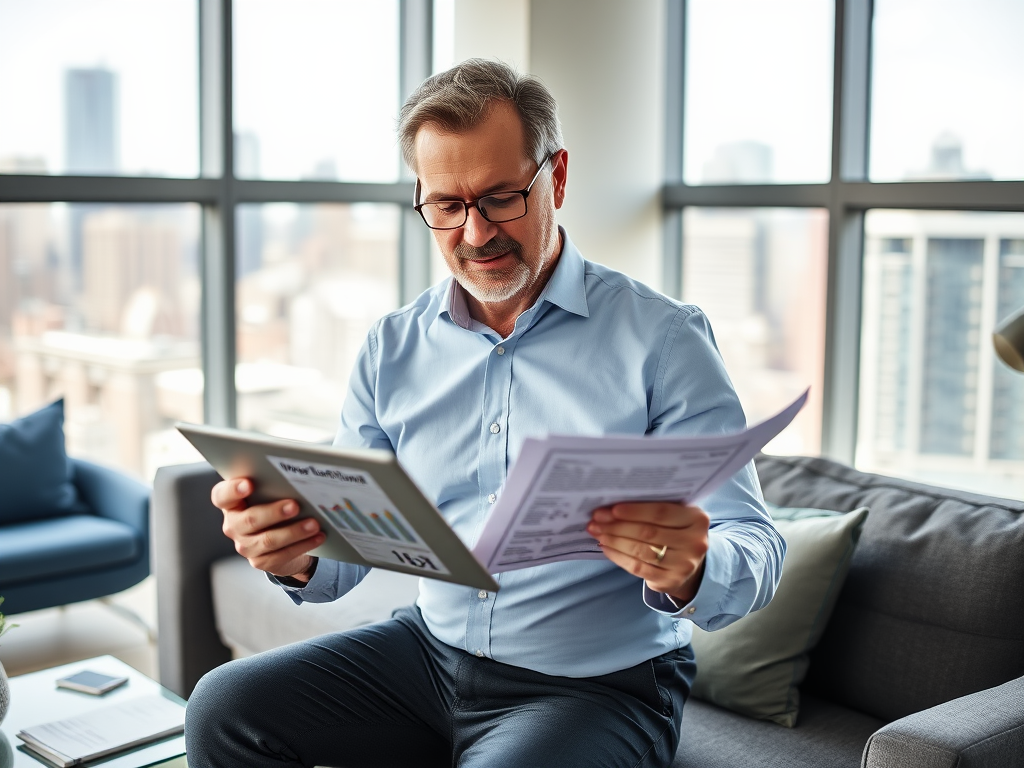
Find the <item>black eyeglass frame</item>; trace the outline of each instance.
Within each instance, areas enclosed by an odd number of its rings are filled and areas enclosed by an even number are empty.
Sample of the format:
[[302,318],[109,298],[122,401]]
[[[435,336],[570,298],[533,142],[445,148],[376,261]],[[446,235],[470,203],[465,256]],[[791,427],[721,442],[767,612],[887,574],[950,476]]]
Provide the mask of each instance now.
[[[525,217],[529,213],[528,202],[528,197],[532,188],[539,177],[543,169],[557,154],[559,150],[546,157],[539,165],[538,169],[526,188],[519,190],[513,190],[492,193],[468,202],[463,200],[455,199],[444,199],[420,203],[418,202],[421,189],[421,183],[418,177],[414,189],[413,208],[419,214],[428,228],[439,231],[448,231],[464,227],[468,219],[469,209],[475,207],[485,220],[492,223],[505,223]],[[518,194],[522,196],[524,205],[524,212],[516,217],[499,221],[494,221],[488,217],[480,207],[479,203],[487,198],[513,194]],[[435,227],[429,224],[422,210],[425,205],[441,203],[457,203],[461,203],[463,207],[464,219],[459,225],[450,227]]]

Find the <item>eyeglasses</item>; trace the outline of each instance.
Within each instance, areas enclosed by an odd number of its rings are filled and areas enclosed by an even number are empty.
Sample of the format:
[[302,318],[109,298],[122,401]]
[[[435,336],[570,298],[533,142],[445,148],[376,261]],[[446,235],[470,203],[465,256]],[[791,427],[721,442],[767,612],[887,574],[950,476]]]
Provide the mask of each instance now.
[[554,157],[554,153],[544,160],[526,188],[521,190],[490,194],[469,202],[458,200],[443,200],[431,202],[418,203],[421,187],[419,179],[417,179],[414,195],[414,208],[421,216],[428,227],[437,230],[449,230],[461,228],[468,219],[468,209],[475,206],[482,217],[491,223],[504,223],[524,217],[528,212],[527,197],[545,165]]

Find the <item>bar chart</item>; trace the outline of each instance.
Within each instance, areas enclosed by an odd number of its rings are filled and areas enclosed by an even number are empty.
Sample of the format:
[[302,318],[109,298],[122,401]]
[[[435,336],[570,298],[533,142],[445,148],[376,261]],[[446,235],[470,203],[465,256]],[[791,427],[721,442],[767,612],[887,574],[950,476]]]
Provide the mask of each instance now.
[[335,504],[329,507],[319,503],[319,508],[332,522],[339,529],[368,534],[397,541],[416,543],[416,539],[401,520],[389,510],[383,510],[383,516],[375,512],[365,513],[350,498],[343,498],[343,504]]

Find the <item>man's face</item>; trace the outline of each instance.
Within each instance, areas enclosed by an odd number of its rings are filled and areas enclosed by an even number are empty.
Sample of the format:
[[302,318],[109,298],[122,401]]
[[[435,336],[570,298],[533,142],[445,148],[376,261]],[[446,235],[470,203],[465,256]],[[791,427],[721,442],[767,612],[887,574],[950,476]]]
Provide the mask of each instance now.
[[[535,296],[559,252],[559,239],[554,213],[564,199],[565,177],[564,153],[560,153],[538,177],[528,197],[526,216],[510,222],[494,223],[486,221],[475,207],[469,209],[467,222],[462,228],[451,230],[434,230],[434,235],[448,266],[459,283],[477,300],[484,303],[500,303]],[[434,124],[425,124],[416,134],[415,147],[418,175],[421,186],[420,202],[457,199],[468,202],[491,193],[519,190],[527,186],[537,170],[536,161],[526,155],[523,125],[515,109],[508,102],[492,105],[483,121],[465,133],[446,133]]]

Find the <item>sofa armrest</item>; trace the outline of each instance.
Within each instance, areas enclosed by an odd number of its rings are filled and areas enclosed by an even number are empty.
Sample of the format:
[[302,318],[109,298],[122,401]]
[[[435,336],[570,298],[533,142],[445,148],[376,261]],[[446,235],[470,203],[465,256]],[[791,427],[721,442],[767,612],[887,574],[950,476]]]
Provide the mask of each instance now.
[[222,532],[222,513],[212,505],[210,498],[211,488],[221,478],[207,463],[161,467],[155,476],[151,521],[151,548],[156,579],[159,637],[158,654],[160,682],[182,697],[188,697],[201,677],[210,670],[230,660],[231,652],[221,643],[215,624],[210,569],[214,561],[235,554],[234,545]]
[[124,523],[141,534],[145,542],[149,540],[149,517],[150,487],[119,471],[73,457],[70,459],[73,469],[73,482],[83,501],[96,515]]
[[998,686],[950,701],[892,722],[880,729],[869,738],[863,754],[861,768],[992,768],[1015,765],[1024,753],[1024,676]]

